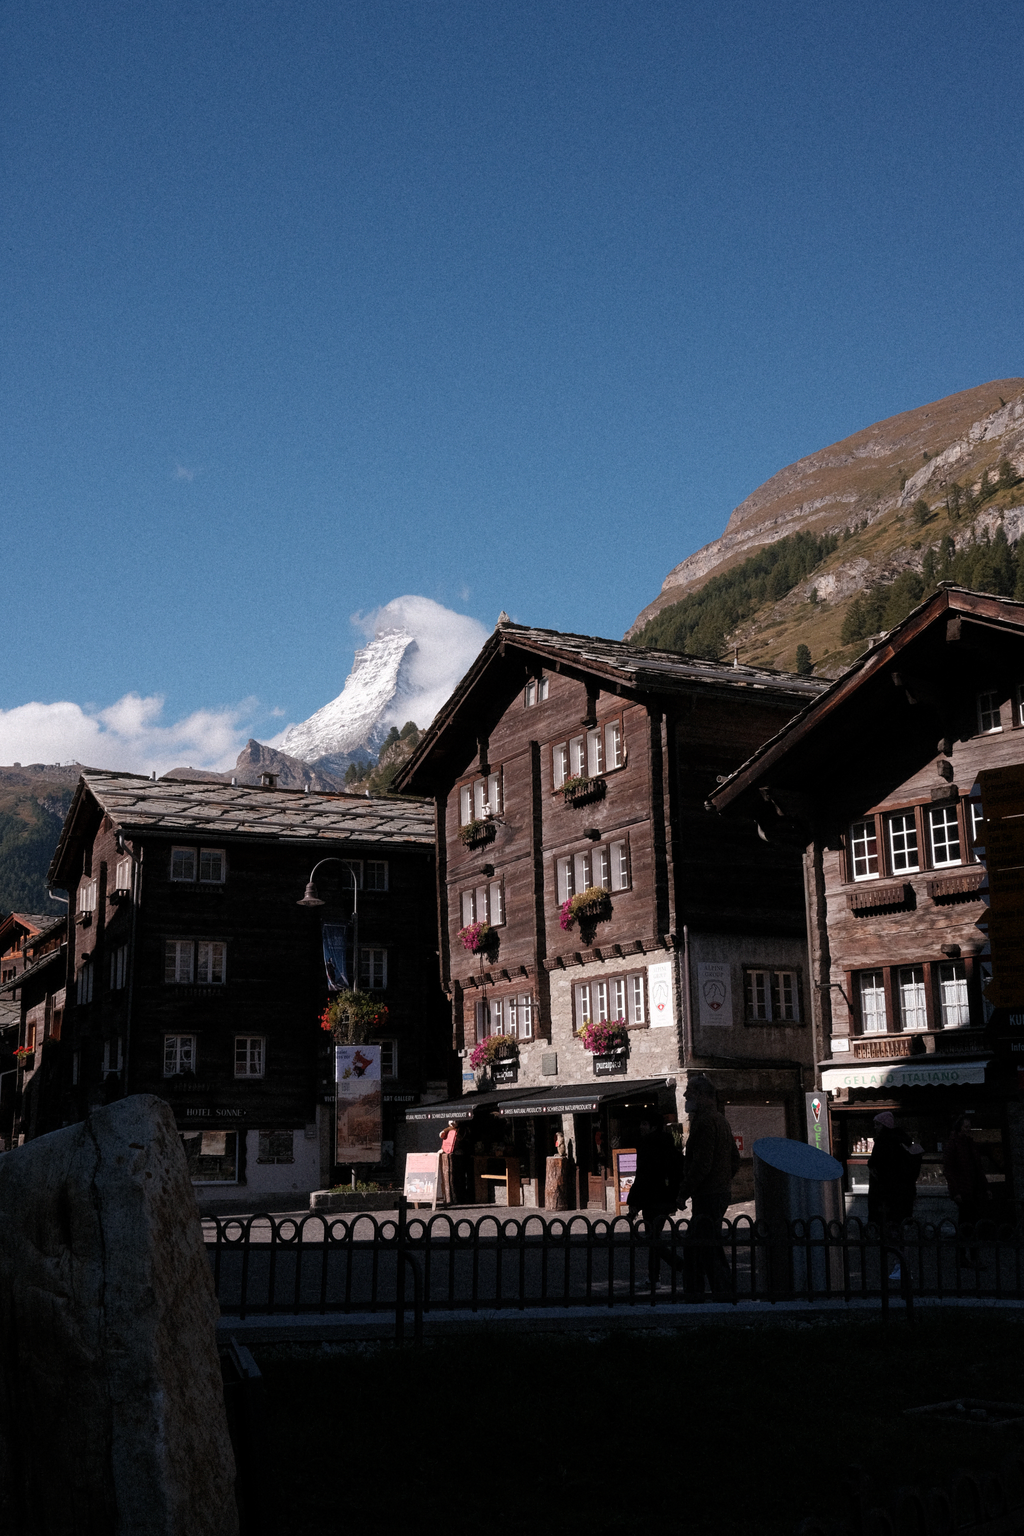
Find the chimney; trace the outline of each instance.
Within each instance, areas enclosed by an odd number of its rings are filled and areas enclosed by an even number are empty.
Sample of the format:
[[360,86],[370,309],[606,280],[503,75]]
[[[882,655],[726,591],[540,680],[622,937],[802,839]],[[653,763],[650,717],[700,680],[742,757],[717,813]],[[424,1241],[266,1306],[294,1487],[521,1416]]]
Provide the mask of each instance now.
[[278,774],[265,770],[260,773],[260,782],[262,787],[277,788]]

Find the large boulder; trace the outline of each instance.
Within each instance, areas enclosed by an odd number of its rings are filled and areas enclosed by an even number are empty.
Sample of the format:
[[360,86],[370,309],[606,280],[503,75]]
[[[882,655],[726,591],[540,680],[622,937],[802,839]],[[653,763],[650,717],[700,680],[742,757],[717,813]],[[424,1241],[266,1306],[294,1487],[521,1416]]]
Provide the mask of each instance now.
[[231,1536],[237,1532],[233,1461],[215,1339],[216,1302],[185,1158],[170,1109],[156,1097],[140,1094],[94,1111],[84,1123],[57,1131],[0,1156],[0,1531],[18,1536]]

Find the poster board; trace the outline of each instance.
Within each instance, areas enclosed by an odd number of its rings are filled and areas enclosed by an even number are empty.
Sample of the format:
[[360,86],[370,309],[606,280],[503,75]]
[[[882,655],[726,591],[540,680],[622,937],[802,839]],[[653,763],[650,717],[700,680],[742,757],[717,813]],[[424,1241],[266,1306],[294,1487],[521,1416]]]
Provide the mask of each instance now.
[[637,1150],[629,1148],[613,1149],[613,1171],[615,1198],[615,1215],[628,1214],[628,1195],[636,1176]]
[[379,1045],[360,1044],[336,1046],[336,1162],[340,1164],[380,1163],[382,1154],[382,1106],[381,1049]]
[[430,1203],[435,1209],[437,1202],[440,1152],[407,1153],[403,1194],[411,1203]]
[[733,1025],[731,971],[728,963],[700,962],[697,967],[698,1013],[699,1024],[703,1027],[725,1027]]

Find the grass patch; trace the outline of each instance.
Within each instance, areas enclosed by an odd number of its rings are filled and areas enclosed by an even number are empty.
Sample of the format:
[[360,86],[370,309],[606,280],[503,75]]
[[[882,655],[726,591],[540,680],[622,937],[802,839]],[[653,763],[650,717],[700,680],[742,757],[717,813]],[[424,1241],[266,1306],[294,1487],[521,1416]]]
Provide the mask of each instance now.
[[363,1528],[364,1522],[411,1529],[419,1536],[506,1536],[571,1529],[598,1536],[644,1528],[723,1536],[787,1536],[808,1513],[837,1512],[843,1468],[857,1462],[878,1479],[877,1496],[907,1482],[946,1482],[956,1467],[992,1468],[1022,1440],[1016,1431],[902,1419],[902,1410],[964,1395],[1016,1402],[1024,1396],[1020,1371],[1024,1323],[1003,1318],[949,1315],[908,1325],[901,1319],[821,1325],[720,1327],[645,1335],[473,1337],[429,1345],[423,1350],[366,1347],[318,1358],[287,1358],[287,1349],[255,1349],[267,1382],[282,1510],[295,1536]]

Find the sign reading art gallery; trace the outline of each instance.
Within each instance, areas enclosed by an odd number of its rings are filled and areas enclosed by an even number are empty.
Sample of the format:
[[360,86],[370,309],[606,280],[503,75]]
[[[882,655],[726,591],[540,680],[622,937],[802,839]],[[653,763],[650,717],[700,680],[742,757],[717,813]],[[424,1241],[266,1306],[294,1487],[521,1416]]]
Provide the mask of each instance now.
[[336,1046],[336,1111],[337,1117],[336,1162],[348,1164],[379,1163],[381,1159],[382,1116],[381,1051],[380,1045],[359,1044]]
[[730,967],[728,963],[700,962],[697,967],[698,979],[697,983],[699,1012],[699,1023],[703,1026],[731,1026],[733,1022]]

